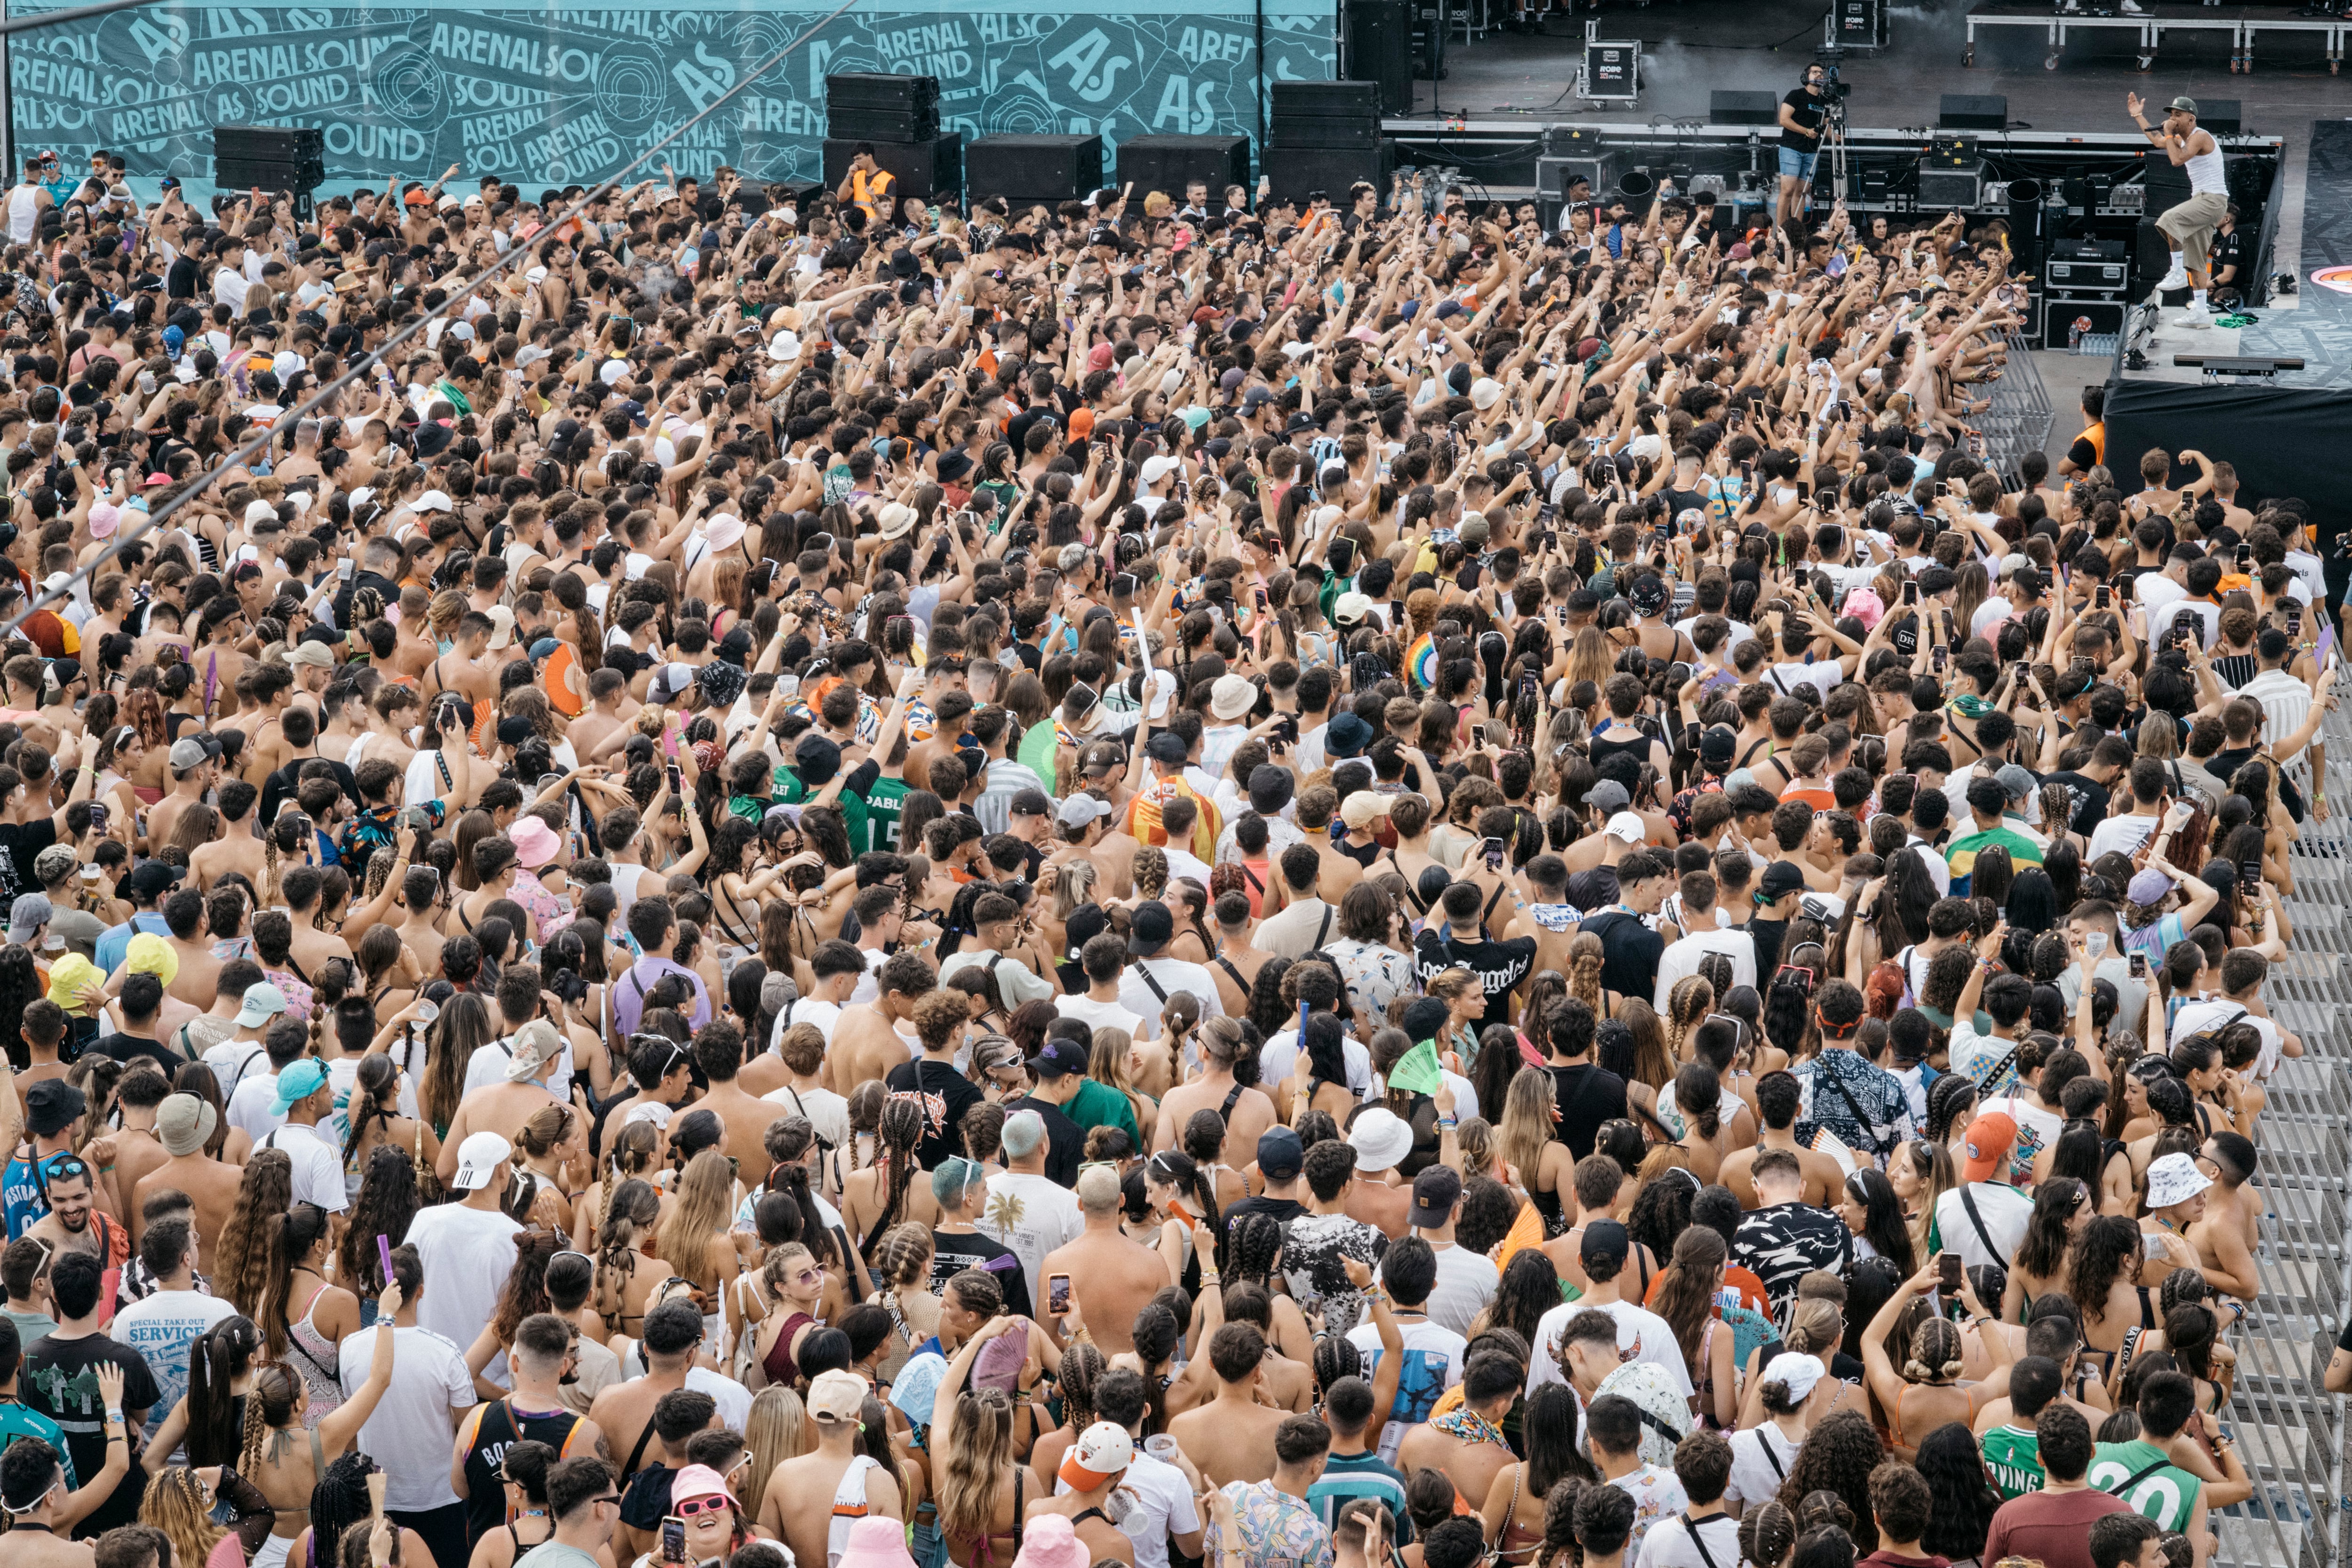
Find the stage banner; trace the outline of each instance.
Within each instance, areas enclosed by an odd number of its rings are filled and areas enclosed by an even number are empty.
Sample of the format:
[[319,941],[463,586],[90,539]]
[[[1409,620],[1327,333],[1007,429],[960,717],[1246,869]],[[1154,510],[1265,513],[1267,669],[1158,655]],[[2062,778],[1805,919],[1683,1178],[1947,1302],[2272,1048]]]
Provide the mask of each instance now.
[[[163,3],[9,38],[10,108],[18,152],[55,149],[73,172],[98,148],[124,153],[134,178],[177,174],[195,189],[210,186],[212,125],[276,124],[321,127],[329,185],[434,177],[457,163],[456,187],[498,174],[536,198],[546,186],[604,179],[827,16],[827,5],[615,6],[559,11],[453,3],[364,6]],[[1256,134],[1257,23],[1264,16],[1265,81],[1329,79],[1335,72],[1334,0],[1209,0],[1125,5],[1081,0],[1067,7],[1013,9],[861,5],[825,23],[792,55],[665,154],[682,174],[730,164],[750,181],[820,177],[826,75],[842,72],[933,74],[940,80],[942,128],[971,140],[989,132],[1101,134],[1108,160],[1118,140],[1142,133]],[[5,9],[12,20],[58,8],[19,2]]]

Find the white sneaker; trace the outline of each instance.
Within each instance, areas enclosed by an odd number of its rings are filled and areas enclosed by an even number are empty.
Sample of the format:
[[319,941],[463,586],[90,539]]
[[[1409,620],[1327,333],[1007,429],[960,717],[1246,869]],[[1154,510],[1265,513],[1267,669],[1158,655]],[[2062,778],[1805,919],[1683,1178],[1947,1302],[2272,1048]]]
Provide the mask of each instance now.
[[2187,287],[2190,283],[2184,268],[2175,267],[2161,279],[2157,286],[2158,292],[2172,290]]
[[2191,304],[2178,320],[2175,324],[2183,328],[2197,330],[2210,329],[2212,324],[2212,317],[2208,310]]
[[2119,8],[2121,15],[2144,17],[2151,14],[2135,0],[2122,0]]

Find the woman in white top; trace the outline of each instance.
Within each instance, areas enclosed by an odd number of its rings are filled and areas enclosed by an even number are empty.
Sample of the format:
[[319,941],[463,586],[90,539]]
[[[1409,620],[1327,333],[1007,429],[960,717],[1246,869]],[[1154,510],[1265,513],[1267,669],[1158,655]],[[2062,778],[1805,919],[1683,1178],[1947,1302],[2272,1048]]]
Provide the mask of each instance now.
[[1738,1430],[1730,1435],[1732,1460],[1724,1495],[1725,1507],[1737,1515],[1746,1505],[1776,1498],[1810,1430],[1804,1406],[1824,1371],[1817,1356],[1789,1352],[1773,1357],[1759,1377],[1759,1397],[1766,1419],[1757,1426]]

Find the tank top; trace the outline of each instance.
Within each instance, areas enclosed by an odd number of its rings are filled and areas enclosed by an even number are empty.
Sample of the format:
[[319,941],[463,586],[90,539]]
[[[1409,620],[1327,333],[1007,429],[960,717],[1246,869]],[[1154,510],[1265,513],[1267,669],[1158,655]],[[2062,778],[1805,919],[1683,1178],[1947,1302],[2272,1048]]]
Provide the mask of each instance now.
[[2189,177],[2192,194],[2210,194],[2226,196],[2228,193],[2224,175],[2223,156],[2217,141],[2211,152],[2189,156],[2183,166]]
[[507,1449],[513,1442],[526,1439],[548,1444],[562,1458],[571,1458],[570,1447],[583,1419],[567,1409],[529,1413],[516,1412],[508,1397],[475,1406],[460,1427],[469,1493],[467,1502],[468,1539],[476,1540],[506,1523],[505,1491],[499,1470]]
[[305,1426],[313,1428],[344,1401],[338,1373],[339,1353],[336,1342],[324,1337],[313,1321],[316,1303],[327,1288],[323,1283],[312,1295],[299,1320],[289,1324],[289,1341],[294,1353],[291,1358],[304,1383],[308,1399],[302,1420]]
[[10,191],[7,200],[6,216],[8,239],[13,244],[27,244],[33,239],[37,227],[37,188],[29,184],[20,184]]

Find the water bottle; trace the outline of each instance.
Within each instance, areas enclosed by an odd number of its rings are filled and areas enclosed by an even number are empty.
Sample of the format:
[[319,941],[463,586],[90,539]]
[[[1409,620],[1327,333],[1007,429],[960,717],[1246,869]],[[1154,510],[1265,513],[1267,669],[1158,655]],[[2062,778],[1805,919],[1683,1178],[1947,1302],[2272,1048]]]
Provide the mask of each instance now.
[[2070,331],[2070,352],[2079,353],[2085,327],[2085,319],[2077,317],[2073,323]]

